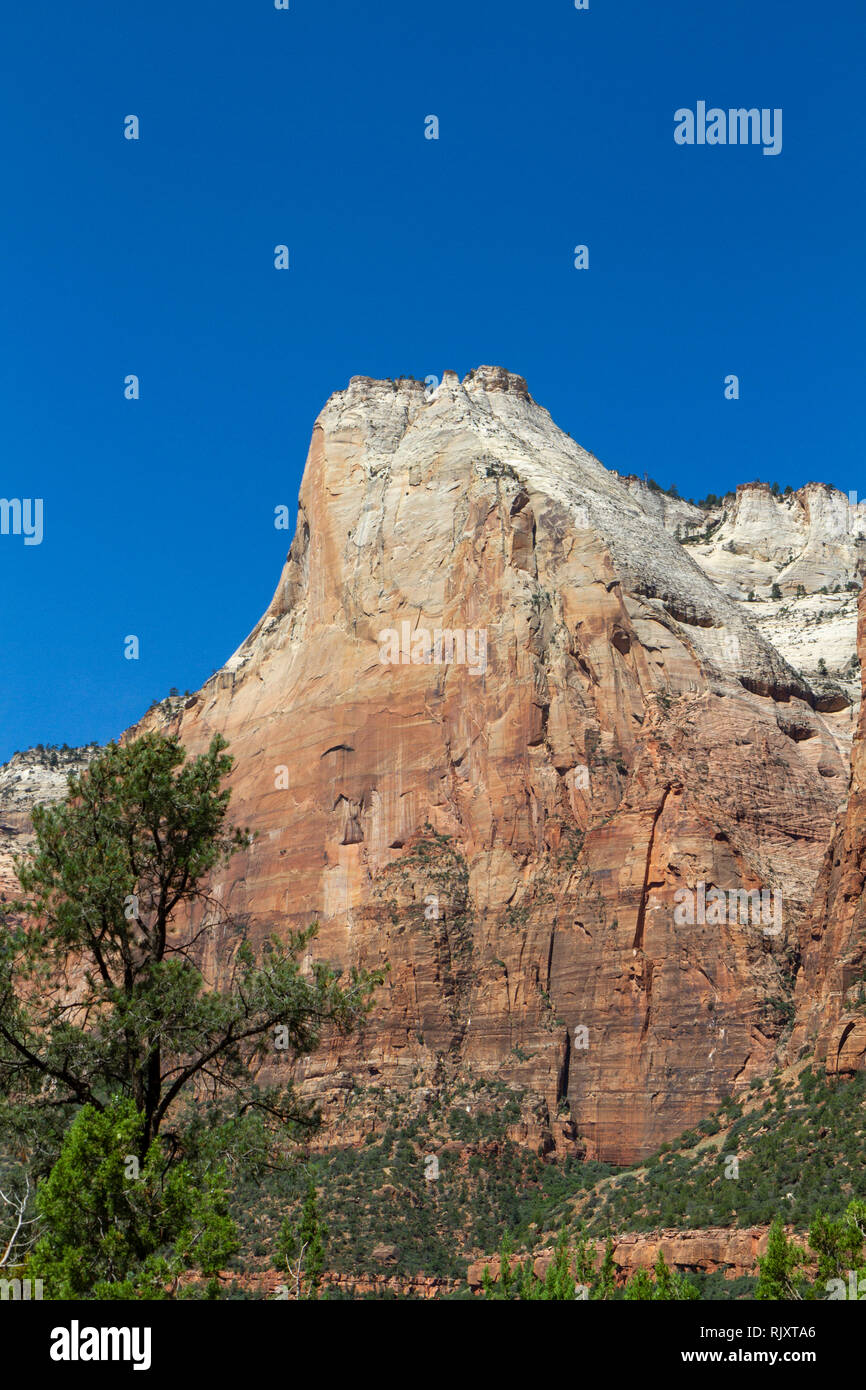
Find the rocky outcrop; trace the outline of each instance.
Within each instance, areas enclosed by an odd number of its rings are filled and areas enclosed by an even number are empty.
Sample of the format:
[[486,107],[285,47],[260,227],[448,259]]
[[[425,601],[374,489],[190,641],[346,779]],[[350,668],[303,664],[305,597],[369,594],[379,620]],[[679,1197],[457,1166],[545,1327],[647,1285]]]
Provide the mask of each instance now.
[[[336,1121],[366,1088],[404,1092],[471,1073],[513,1087],[524,1099],[527,1134],[545,1152],[571,1149],[623,1163],[649,1153],[772,1066],[784,1029],[800,930],[847,775],[843,711],[822,708],[815,690],[678,541],[622,482],[558,429],[518,376],[482,367],[461,382],[450,372],[430,399],[419,382],[357,379],[330,399],[316,422],[300,496],[297,531],[271,605],[248,639],[198,695],[141,725],[177,730],[193,751],[222,731],[237,761],[232,780],[234,817],[256,831],[255,843],[215,884],[225,906],[247,920],[254,940],[319,919],[318,954],[341,963],[391,966],[375,1012],[359,1039],[331,1042],[306,1063],[300,1080]],[[214,979],[229,969],[237,938],[215,932],[204,964]]]
[[[768,483],[744,483],[710,510],[661,491],[649,481],[626,475],[620,479],[643,510],[688,547],[693,559],[734,602],[743,604],[749,620],[790,664],[807,677],[819,696],[819,707],[837,711],[859,703],[859,663],[856,657],[856,603],[860,569],[866,557],[866,504],[823,483],[812,483],[788,494],[774,493]],[[855,711],[851,711],[849,727],[841,736],[851,738]]]
[[775,495],[767,483],[744,483],[713,512],[707,512],[704,533],[696,537],[693,517],[676,515],[678,531],[698,564],[734,601],[743,603],[751,621],[792,665],[807,676],[818,691],[823,707],[840,709],[859,701],[859,665],[856,658],[856,602],[860,571],[866,556],[866,503],[822,483],[812,483],[786,495]]
[[84,769],[97,750],[97,744],[81,748],[36,748],[14,754],[7,764],[0,766],[0,903],[18,896],[20,892],[14,865],[15,857],[23,853],[32,842],[31,814],[35,805],[62,799],[66,795],[68,775]]
[[843,588],[855,577],[866,546],[866,502],[856,500],[823,483],[811,483],[787,495],[774,495],[767,483],[748,483],[737,487],[735,497],[726,499],[718,511],[709,515],[709,537],[695,545],[693,552],[698,563],[722,587],[734,597],[745,597],[750,589],[760,593],[776,582],[784,595],[794,595],[801,587],[806,593]]
[[[613,1259],[618,1284],[623,1284],[639,1270],[651,1271],[660,1251],[669,1269],[680,1274],[719,1273],[729,1280],[757,1274],[757,1258],[766,1254],[769,1236],[769,1227],[751,1227],[742,1229],[712,1228],[688,1230],[666,1229],[651,1233],[626,1233],[614,1240]],[[491,1277],[496,1283],[500,1272],[500,1259],[496,1254],[488,1260],[477,1260],[468,1269],[467,1280],[474,1293],[481,1289],[485,1266],[489,1268]],[[533,1257],[534,1273],[543,1278],[553,1258],[553,1250],[545,1250]],[[603,1256],[605,1241],[593,1241],[597,1267]],[[812,1272],[815,1264],[806,1257],[805,1270]],[[793,1228],[786,1228],[786,1234],[798,1238]]]

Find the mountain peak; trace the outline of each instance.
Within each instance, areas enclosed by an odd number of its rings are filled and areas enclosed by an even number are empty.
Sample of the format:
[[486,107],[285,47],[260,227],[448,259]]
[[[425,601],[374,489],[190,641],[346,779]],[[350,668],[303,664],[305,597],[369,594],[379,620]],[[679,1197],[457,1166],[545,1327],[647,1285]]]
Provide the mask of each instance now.
[[[674,512],[644,506],[646,488],[619,478],[559,429],[516,374],[488,365],[438,383],[354,377],[317,417],[300,493],[297,529],[273,601],[250,637],[198,695],[160,719],[196,752],[221,730],[235,755],[232,813],[258,836],[214,886],[258,938],[319,920],[318,953],[340,965],[391,963],[388,988],[360,1043],[332,1040],[300,1080],[331,1116],[342,1114],[347,1073],[362,1087],[407,1090],[470,1074],[496,1079],[523,1097],[522,1136],[541,1144],[625,1162],[650,1152],[771,1066],[782,1028],[771,1002],[784,994],[789,949],[805,919],[820,857],[846,786],[850,699],[809,684],[752,619],[753,606],[723,591],[675,534]],[[773,891],[785,905],[779,935],[752,924],[679,923],[676,896],[701,884],[729,893]],[[231,966],[225,951],[207,964],[215,975]],[[367,1103],[359,1100],[351,1121],[363,1131]]]

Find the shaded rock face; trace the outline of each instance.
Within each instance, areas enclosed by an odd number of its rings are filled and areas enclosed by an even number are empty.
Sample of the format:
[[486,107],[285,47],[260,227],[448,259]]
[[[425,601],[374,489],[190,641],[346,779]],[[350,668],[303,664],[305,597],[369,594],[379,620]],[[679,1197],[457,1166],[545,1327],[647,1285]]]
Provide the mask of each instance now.
[[633,475],[620,479],[640,506],[685,544],[692,558],[731,599],[744,605],[744,612],[783,657],[811,681],[822,709],[836,712],[859,702],[859,663],[856,656],[857,594],[860,570],[866,558],[866,504],[823,483],[811,483],[786,495],[775,495],[767,483],[744,483],[710,510],[658,491]]
[[786,659],[808,677],[819,698],[819,708],[840,710],[859,701],[859,665],[855,653],[859,575],[866,556],[866,504],[822,483],[811,483],[787,496],[774,496],[767,483],[742,484],[709,521],[708,537],[691,546],[691,554],[708,575],[735,600],[743,601],[753,623]]
[[[141,726],[174,728],[195,752],[220,730],[232,744],[233,819],[258,833],[252,849],[234,860],[216,889],[229,909],[248,916],[253,938],[320,920],[316,954],[344,964],[391,964],[376,1010],[358,1039],[330,1043],[306,1063],[301,1079],[348,1138],[364,1129],[355,1088],[436,1087],[469,1072],[522,1091],[532,1143],[624,1163],[649,1153],[772,1065],[785,1024],[800,932],[847,775],[844,714],[821,713],[812,687],[785,660],[630,489],[556,427],[518,376],[482,367],[461,382],[450,372],[429,400],[420,382],[357,379],[330,400],[316,422],[301,491],[296,534],[272,603],[252,634],[203,690],[162,724],[156,712]],[[216,932],[205,965],[217,977],[229,968],[237,941]],[[766,891],[765,917],[750,899],[729,900],[736,890]]]
[[[793,1056],[813,1049],[830,1074],[848,1075],[866,1067],[866,907],[862,898],[866,878],[866,724],[862,699],[857,730],[853,746],[849,794],[821,866],[810,914],[804,921],[801,934],[802,967],[798,975],[796,991],[797,1019],[789,1051]],[[861,657],[866,653],[866,589],[862,590],[859,602],[858,641]]]

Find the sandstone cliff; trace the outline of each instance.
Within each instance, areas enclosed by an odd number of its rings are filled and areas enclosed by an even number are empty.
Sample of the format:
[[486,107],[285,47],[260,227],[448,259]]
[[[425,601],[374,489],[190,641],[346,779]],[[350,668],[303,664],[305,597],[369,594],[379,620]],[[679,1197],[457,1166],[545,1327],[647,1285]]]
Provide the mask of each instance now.
[[[850,710],[830,707],[695,558],[625,484],[558,429],[516,375],[481,367],[461,382],[450,372],[429,401],[420,382],[356,379],[329,400],[316,422],[300,495],[297,531],[273,600],[257,627],[220,672],[166,721],[156,712],[146,722],[177,730],[194,751],[219,729],[232,743],[234,818],[258,832],[255,844],[216,887],[227,907],[248,917],[254,938],[319,919],[318,953],[343,963],[392,963],[378,1008],[361,1038],[323,1050],[307,1063],[303,1081],[337,1119],[360,1088],[410,1090],[469,1073],[507,1083],[525,1096],[526,1132],[546,1150],[576,1145],[617,1163],[642,1157],[772,1066],[787,1022],[800,936],[835,811],[845,795]],[[745,907],[704,912],[711,889],[773,892],[779,915],[756,921]],[[214,932],[206,965],[215,976],[226,968],[237,940]],[[439,662],[442,648],[441,630],[458,634],[452,661]],[[685,900],[697,905],[690,922],[674,915]]]
[[693,552],[701,567],[734,597],[745,597],[749,590],[759,591],[777,583],[784,594],[793,595],[801,588],[807,593],[844,586],[855,577],[866,543],[866,503],[822,483],[811,483],[785,496],[775,496],[766,482],[741,484],[716,512],[709,515],[708,536],[697,543]]
[[[768,483],[744,483],[710,510],[662,492],[640,479],[630,476],[621,479],[639,505],[686,545],[695,561],[731,599],[744,605],[749,619],[790,663],[809,678],[819,696],[821,708],[840,710],[859,703],[859,663],[856,653],[856,614],[860,572],[866,557],[866,503],[822,483],[811,483],[786,495],[774,494]],[[853,708],[848,733],[853,732]]]
[[[810,914],[803,922],[801,946],[802,967],[797,980],[797,1022],[791,1042],[791,1053],[815,1051],[829,1073],[845,1075],[866,1066],[866,912],[862,895],[866,880],[866,726],[862,701],[853,751],[849,795],[823,861]],[[862,590],[859,603],[859,648],[866,654],[866,589]]]

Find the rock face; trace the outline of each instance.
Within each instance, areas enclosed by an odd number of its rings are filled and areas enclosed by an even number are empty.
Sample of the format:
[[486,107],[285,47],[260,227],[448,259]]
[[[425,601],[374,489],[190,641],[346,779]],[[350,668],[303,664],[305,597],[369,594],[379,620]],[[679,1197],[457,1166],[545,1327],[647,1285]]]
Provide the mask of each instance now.
[[861,569],[866,557],[866,504],[821,483],[811,483],[787,496],[775,496],[766,483],[742,484],[717,512],[708,516],[704,537],[691,544],[693,530],[685,531],[695,560],[733,599],[747,602],[751,620],[794,666],[809,677],[820,696],[823,707],[840,709],[859,700],[859,665],[856,655],[856,597]]
[[[866,908],[862,897],[866,878],[866,725],[863,702],[853,749],[849,795],[822,864],[811,912],[803,925],[801,945],[802,967],[797,980],[797,1022],[791,1042],[790,1054],[813,1049],[830,1074],[846,1075],[866,1066]],[[866,588],[859,601],[859,644],[861,655],[866,652]]]
[[15,855],[21,855],[32,842],[31,823],[30,819],[33,807],[38,804],[62,799],[66,795],[68,775],[84,769],[97,750],[97,744],[82,748],[40,748],[15,753],[8,763],[0,767],[0,902],[19,896],[20,890],[14,868]]
[[[233,818],[258,832],[251,851],[235,858],[216,889],[229,909],[248,917],[253,939],[320,920],[317,954],[348,965],[391,963],[378,1006],[360,1039],[335,1042],[310,1059],[301,1079],[347,1135],[346,1109],[362,1088],[436,1087],[470,1072],[521,1092],[534,1143],[626,1163],[647,1154],[772,1066],[787,1021],[798,944],[834,815],[845,793],[850,710],[831,708],[750,619],[749,606],[732,598],[633,490],[558,429],[518,376],[484,366],[461,382],[450,372],[429,400],[420,382],[356,379],[329,400],[316,422],[301,491],[296,535],[271,605],[248,639],[197,696],[138,726],[174,728],[195,752],[220,730],[232,745]],[[216,933],[205,964],[216,976],[229,968],[237,940]],[[761,902],[730,894],[762,890]]]
[[612,476],[618,479],[627,489],[632,497],[647,514],[651,516],[678,539],[695,538],[703,534],[708,525],[717,522],[720,518],[716,511],[707,510],[677,496],[672,497],[660,489],[633,475],[621,475],[612,470]]
[[856,574],[866,540],[866,504],[823,483],[812,483],[786,496],[774,496],[767,483],[740,484],[733,498],[726,499],[720,511],[709,515],[709,537],[697,543],[693,554],[706,572],[735,597],[745,597],[750,589],[759,592],[776,582],[784,595],[794,595],[801,587],[806,593],[846,586]]
[[809,678],[819,696],[821,707],[841,709],[859,702],[859,663],[856,653],[857,595],[861,570],[866,558],[866,503],[822,483],[811,483],[787,495],[775,495],[768,483],[745,483],[710,511],[669,495],[630,475],[620,479],[644,510],[686,545],[695,561],[732,600],[743,605],[749,619],[790,663]]

